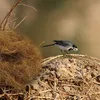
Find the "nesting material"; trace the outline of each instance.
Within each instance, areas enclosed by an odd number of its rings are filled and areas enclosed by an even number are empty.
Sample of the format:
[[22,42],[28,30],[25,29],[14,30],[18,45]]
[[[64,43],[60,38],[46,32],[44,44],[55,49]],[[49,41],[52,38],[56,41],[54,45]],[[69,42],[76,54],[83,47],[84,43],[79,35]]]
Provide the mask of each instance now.
[[95,58],[86,56],[85,55],[81,55],[75,54],[77,55],[72,54],[74,55],[67,55],[67,57],[58,56],[54,57],[50,57],[43,60],[42,65],[43,63],[43,67],[42,71],[37,79],[38,80],[34,80],[32,85],[33,87],[30,93],[30,97],[29,95],[30,100],[33,98],[33,100],[100,100],[100,60]]
[[12,94],[14,93],[10,94],[6,93],[6,96],[3,92],[0,96],[1,98],[6,99],[4,98],[11,100],[100,100],[100,60],[95,58],[86,56],[85,55],[81,55],[75,54],[77,55],[72,54],[74,55],[67,55],[67,57],[63,57],[62,55],[47,58],[42,61],[42,70],[36,79],[34,79],[32,83],[27,87],[27,91],[24,95],[24,93]]
[[3,31],[0,31],[0,89],[3,90],[3,88],[7,87],[8,89],[8,87],[16,89],[16,90],[20,90],[24,88],[25,86],[26,85],[31,82],[36,75],[40,72],[41,68],[41,63],[40,65],[41,60],[41,56],[39,51],[35,45],[28,39],[15,33],[16,32],[5,31],[7,32]]

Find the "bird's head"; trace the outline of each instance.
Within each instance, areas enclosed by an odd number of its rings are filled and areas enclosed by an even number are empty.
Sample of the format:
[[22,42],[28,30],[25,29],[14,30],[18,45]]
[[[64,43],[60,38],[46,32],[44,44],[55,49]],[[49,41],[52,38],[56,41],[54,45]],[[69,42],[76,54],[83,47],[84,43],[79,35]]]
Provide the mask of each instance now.
[[73,51],[78,51],[78,50],[77,46],[73,44]]

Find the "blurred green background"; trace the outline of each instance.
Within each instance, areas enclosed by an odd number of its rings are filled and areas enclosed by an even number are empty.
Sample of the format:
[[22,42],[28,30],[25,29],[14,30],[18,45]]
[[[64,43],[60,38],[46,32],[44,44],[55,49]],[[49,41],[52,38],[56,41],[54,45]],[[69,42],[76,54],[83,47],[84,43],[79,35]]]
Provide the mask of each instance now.
[[[15,30],[22,34],[24,34],[27,36],[38,46],[44,41],[46,42],[41,45],[44,45],[53,43],[53,40],[69,40],[76,44],[77,45],[79,49],[79,53],[88,55],[98,57],[100,58],[100,53],[99,55],[100,47],[100,0],[22,0],[23,3],[33,7],[38,11],[33,10],[32,8],[20,5],[15,9],[13,14],[14,18],[11,19],[17,18],[16,19],[13,24],[14,25],[16,26],[25,16],[26,18]],[[2,13],[0,17],[0,22],[7,13],[11,7],[11,6],[14,2],[14,0],[0,0],[0,13]],[[61,54],[60,50],[56,47],[52,47],[44,48],[39,47],[44,57],[52,56],[56,55]]]

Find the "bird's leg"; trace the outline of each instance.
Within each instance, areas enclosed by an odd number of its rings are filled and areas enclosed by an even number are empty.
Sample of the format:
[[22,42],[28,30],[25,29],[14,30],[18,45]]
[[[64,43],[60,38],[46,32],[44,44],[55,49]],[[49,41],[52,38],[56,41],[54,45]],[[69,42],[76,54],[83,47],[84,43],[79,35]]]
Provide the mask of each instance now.
[[65,50],[63,51],[65,52],[67,57],[70,58],[72,58],[69,53]]
[[66,56],[63,50],[61,48],[61,54],[62,52],[63,56]]
[[63,51],[67,54],[69,53],[65,50]]
[[61,54],[63,52],[61,48],[60,51],[61,49]]
[[70,56],[68,52],[65,50],[63,51],[65,52],[67,57],[69,57]]
[[61,52],[63,55],[64,57],[64,53],[62,49],[61,48]]
[[63,54],[63,53],[62,49],[60,49],[62,54]]

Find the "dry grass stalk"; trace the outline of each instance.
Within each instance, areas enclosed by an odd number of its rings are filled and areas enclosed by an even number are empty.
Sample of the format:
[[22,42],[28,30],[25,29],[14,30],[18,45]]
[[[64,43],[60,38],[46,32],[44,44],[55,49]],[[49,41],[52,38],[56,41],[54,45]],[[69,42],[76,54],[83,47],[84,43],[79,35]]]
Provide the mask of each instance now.
[[[16,7],[17,6],[19,5],[31,8],[32,9],[35,11],[38,11],[33,7],[28,5],[21,2],[23,0],[19,0],[15,1],[15,2],[8,13],[7,14],[1,22],[0,25],[0,29],[4,31],[7,25],[8,23],[9,25],[8,21],[9,23],[9,19],[11,15]],[[18,27],[26,18],[25,16],[14,28],[14,29]],[[15,18],[14,20],[16,20]]]
[[16,29],[27,17],[26,15],[14,28],[12,29]]
[[27,7],[32,9],[34,9],[32,10],[37,12],[37,9],[29,5],[25,4],[21,2],[21,3],[17,5],[19,5]]
[[[7,24],[9,18],[13,11],[16,7],[22,0],[17,0],[17,3],[15,0],[15,2],[10,10],[7,14],[2,21],[0,25],[0,29],[2,29],[4,31]],[[4,22],[4,26],[3,24]],[[3,25],[3,26],[2,27],[2,25]]]

